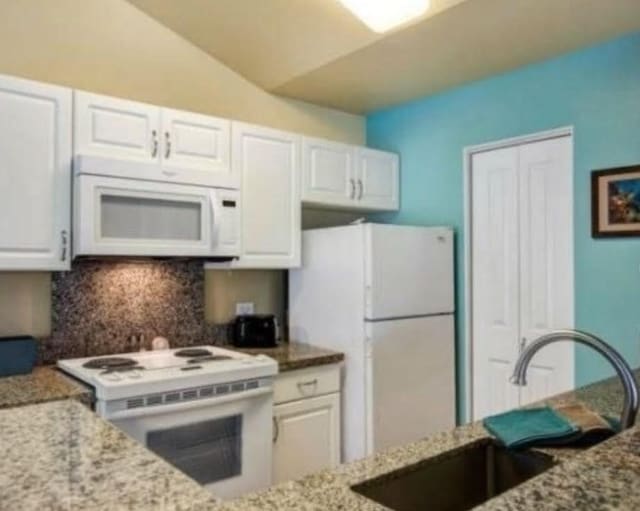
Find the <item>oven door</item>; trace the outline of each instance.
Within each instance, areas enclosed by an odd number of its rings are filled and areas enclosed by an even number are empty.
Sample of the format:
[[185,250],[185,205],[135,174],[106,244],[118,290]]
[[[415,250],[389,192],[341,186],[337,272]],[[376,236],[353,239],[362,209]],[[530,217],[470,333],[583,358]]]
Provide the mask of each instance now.
[[239,195],[237,191],[167,183],[86,175],[75,177],[74,198],[74,255],[125,256],[135,256],[230,257],[239,256],[240,249],[239,222]]
[[272,424],[273,400],[271,388],[260,388],[213,398],[113,412],[108,420],[193,479],[203,485],[215,495],[224,499],[233,498],[248,492],[266,488],[271,485],[272,457]]

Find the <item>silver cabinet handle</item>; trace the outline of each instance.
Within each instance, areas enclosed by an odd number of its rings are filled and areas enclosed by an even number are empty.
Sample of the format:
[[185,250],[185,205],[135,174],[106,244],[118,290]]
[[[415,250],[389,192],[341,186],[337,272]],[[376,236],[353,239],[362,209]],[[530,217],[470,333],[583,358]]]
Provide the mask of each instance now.
[[300,392],[304,394],[304,388],[313,386],[314,390],[318,383],[318,379],[314,379],[309,381],[303,382],[299,382],[298,381],[297,386]]
[[363,194],[363,184],[361,179],[358,179],[358,183],[359,191],[358,200],[362,200]]
[[167,132],[165,132],[165,157],[167,160],[170,156],[171,152],[171,141],[170,134],[167,130]]
[[62,230],[61,233],[61,256],[60,258],[62,262],[66,261],[67,255],[68,235],[67,230]]
[[352,177],[349,181],[351,186],[350,199],[355,199],[356,190],[356,186],[355,181]]
[[272,442],[275,443],[277,442],[279,435],[279,424],[277,419],[274,415],[273,418],[273,433]]
[[159,145],[158,138],[158,134],[156,130],[152,130],[152,147],[151,154],[152,158],[156,158],[158,151],[158,143]]

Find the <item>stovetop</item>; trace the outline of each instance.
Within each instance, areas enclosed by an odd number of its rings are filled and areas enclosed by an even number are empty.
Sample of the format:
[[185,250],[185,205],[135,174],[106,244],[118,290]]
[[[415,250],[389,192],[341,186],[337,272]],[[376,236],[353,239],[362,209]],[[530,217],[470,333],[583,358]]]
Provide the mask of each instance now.
[[217,347],[204,345],[189,348],[135,352],[102,357],[91,357],[62,360],[58,361],[58,368],[95,388],[97,398],[107,399],[128,397],[156,391],[180,390],[203,384],[220,383],[229,383],[251,378],[272,377],[277,373],[277,362],[263,355],[254,356]]

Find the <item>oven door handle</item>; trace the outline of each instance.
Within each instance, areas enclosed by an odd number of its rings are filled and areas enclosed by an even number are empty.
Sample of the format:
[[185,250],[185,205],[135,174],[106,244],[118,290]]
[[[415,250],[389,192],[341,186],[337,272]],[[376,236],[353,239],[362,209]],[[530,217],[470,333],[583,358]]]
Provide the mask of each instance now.
[[120,420],[141,417],[147,417],[151,416],[184,411],[205,407],[210,407],[231,402],[245,400],[272,394],[273,390],[271,386],[252,390],[244,391],[216,397],[203,399],[195,399],[167,405],[153,405],[118,411],[106,414],[105,419],[110,420]]

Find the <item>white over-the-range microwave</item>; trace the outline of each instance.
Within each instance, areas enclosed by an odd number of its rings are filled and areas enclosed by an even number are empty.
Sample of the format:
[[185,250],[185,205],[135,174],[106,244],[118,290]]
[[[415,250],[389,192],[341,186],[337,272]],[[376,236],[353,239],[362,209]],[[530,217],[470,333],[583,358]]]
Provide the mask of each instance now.
[[218,260],[234,258],[240,256],[240,194],[238,190],[187,184],[101,175],[99,167],[89,166],[81,159],[75,159],[73,239],[74,256],[181,257],[198,257]]

